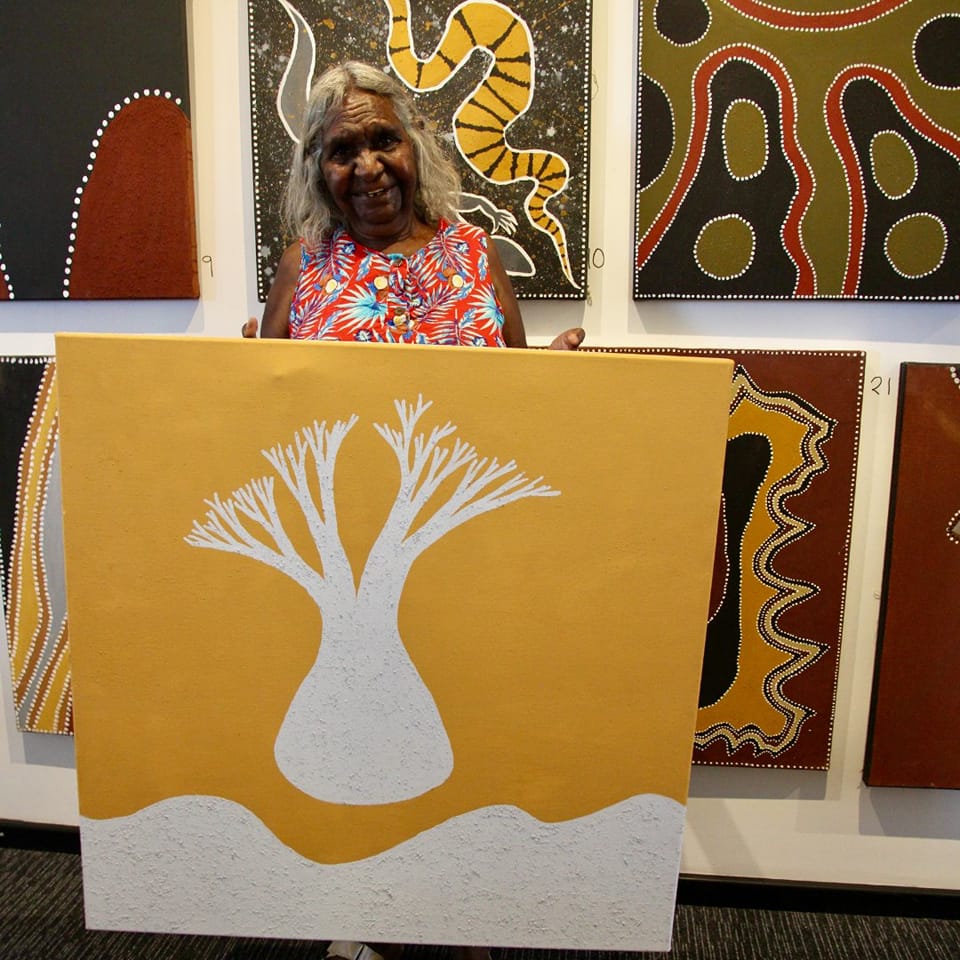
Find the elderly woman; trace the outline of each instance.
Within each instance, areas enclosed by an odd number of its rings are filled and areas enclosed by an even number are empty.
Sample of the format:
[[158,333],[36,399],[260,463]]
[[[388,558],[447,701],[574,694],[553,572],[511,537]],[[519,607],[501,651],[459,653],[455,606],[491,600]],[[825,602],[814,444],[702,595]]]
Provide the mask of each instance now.
[[[526,347],[525,331],[514,292],[493,244],[482,229],[458,220],[455,205],[461,189],[456,169],[417,111],[411,96],[400,84],[375,67],[354,61],[327,69],[313,87],[307,105],[301,144],[296,147],[284,201],[285,221],[290,234],[299,238],[285,250],[263,314],[262,337],[507,347]],[[396,960],[400,945],[334,941],[326,956],[346,960]],[[550,346],[556,349],[577,349],[585,334],[578,328],[561,333]],[[458,947],[457,960],[479,960],[490,957],[485,947]],[[252,318],[243,328],[244,336],[256,336],[257,324]]]
[[[284,201],[286,227],[299,239],[285,250],[264,311],[261,337],[275,337],[482,346],[526,347],[526,338],[517,300],[494,246],[482,229],[458,220],[455,205],[461,188],[456,169],[424,122],[405,88],[373,65],[349,62],[328,69],[314,85],[308,101],[301,144],[296,147]],[[585,334],[576,328],[558,336],[550,346],[559,349],[577,349]],[[244,326],[244,336],[256,336],[255,320]]]

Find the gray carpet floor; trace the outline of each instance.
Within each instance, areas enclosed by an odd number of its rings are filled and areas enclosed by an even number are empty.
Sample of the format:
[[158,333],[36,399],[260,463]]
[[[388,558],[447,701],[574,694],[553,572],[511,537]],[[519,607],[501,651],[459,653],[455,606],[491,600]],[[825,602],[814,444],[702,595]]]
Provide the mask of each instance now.
[[[99,932],[84,930],[79,856],[73,854],[0,848],[0,960],[200,960],[322,960],[325,945],[313,942]],[[960,920],[857,915],[682,905],[677,908],[672,953],[647,953],[644,957],[680,960],[883,960],[960,960]],[[628,960],[633,955],[604,952],[521,950],[495,950],[496,960]],[[408,948],[403,960],[447,960],[448,951],[441,947],[417,946]]]

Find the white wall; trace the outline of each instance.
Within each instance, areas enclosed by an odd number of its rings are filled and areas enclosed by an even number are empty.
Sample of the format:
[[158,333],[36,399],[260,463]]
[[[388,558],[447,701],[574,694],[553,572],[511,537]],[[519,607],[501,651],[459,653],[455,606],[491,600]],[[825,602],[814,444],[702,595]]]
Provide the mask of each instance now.
[[[530,340],[540,344],[565,327],[584,325],[591,344],[721,346],[808,349],[854,348],[868,351],[867,378],[884,377],[883,391],[865,396],[849,584],[841,661],[832,765],[828,773],[698,767],[693,770],[683,871],[701,874],[960,889],[960,792],[865,788],[861,781],[880,589],[899,362],[906,360],[960,361],[960,304],[803,302],[633,302],[631,295],[634,95],[636,23],[635,3],[624,0],[595,3],[594,61],[598,87],[593,113],[591,246],[605,251],[604,268],[590,271],[589,302],[528,302],[522,305]],[[260,313],[255,283],[244,4],[231,0],[204,0],[191,4],[193,109],[199,238],[202,295],[199,302],[17,302],[0,304],[0,354],[53,352],[53,331],[158,332],[235,337],[245,316]],[[0,818],[66,824],[78,822],[71,739],[15,732],[6,658],[0,656]]]

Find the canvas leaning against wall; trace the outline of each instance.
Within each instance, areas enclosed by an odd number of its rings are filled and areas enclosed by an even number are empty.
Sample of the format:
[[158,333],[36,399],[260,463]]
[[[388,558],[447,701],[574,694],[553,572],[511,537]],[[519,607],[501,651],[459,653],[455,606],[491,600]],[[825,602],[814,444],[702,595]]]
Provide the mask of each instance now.
[[70,734],[73,729],[73,707],[68,645],[60,484],[59,429],[55,364],[52,357],[0,357],[0,572],[4,617],[5,648],[9,657],[16,725],[22,732]]
[[621,353],[724,357],[735,361],[721,511],[695,739],[695,763],[788,768],[827,769],[830,756],[851,529],[865,358],[862,352],[830,351],[694,350],[614,348]]
[[7,42],[0,63],[0,95],[5,106],[0,116],[0,251],[3,265],[0,298],[21,300],[195,298],[198,292],[185,3],[181,0],[103,0],[93,3],[50,0],[42,5],[5,3],[0,19]]
[[60,336],[58,342],[72,641],[78,724],[77,756],[87,920],[92,927],[408,942],[663,949],[669,945],[721,478],[731,365],[721,361],[374,345]]
[[746,0],[660,0],[640,5],[635,298],[834,298],[939,300],[960,298],[960,17],[954,0],[881,0],[871,3],[764,4]]
[[591,24],[591,0],[549,5],[528,0],[425,3],[421,0],[332,0],[248,0],[259,299],[266,300],[282,251],[293,238],[283,236],[279,205],[310,84],[328,67],[344,60],[361,60],[384,68],[415,93],[420,110],[434,123],[458,165],[463,189],[457,204],[461,217],[488,231],[519,298],[582,298],[586,296]]
[[871,786],[960,788],[960,760],[955,733],[960,720],[960,647],[949,611],[960,576],[960,365],[907,363],[901,365],[899,408],[875,675],[864,779]]

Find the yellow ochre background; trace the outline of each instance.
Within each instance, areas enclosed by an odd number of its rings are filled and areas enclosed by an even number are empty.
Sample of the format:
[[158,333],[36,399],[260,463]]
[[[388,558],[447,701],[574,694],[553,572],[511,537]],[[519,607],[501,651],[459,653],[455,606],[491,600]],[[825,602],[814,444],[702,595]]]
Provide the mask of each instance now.
[[[728,418],[732,364],[724,360],[454,348],[75,335],[57,336],[66,552],[81,814],[92,819],[124,816],[173,795],[206,794],[229,798],[252,810],[281,840],[311,860],[340,863],[378,853],[451,817],[490,804],[515,804],[543,821],[581,817],[634,795],[651,792],[686,801]],[[273,742],[295,692],[317,654],[322,624],[318,609],[296,582],[248,558],[189,546],[183,540],[215,491],[225,497],[250,479],[274,473],[261,453],[312,422],[361,417],[342,444],[334,475],[339,527],[356,576],[396,494],[399,474],[394,454],[371,424],[399,425],[393,400],[433,400],[417,431],[451,420],[481,455],[514,460],[529,477],[542,476],[561,496],[520,500],[466,522],[419,557],[408,578],[400,608],[400,634],[438,705],[453,746],[456,767],[447,782],[412,801],[369,807],[330,804],[311,798],[284,780],[273,759]],[[276,499],[293,538],[308,558],[313,547],[300,514],[278,477]]]

